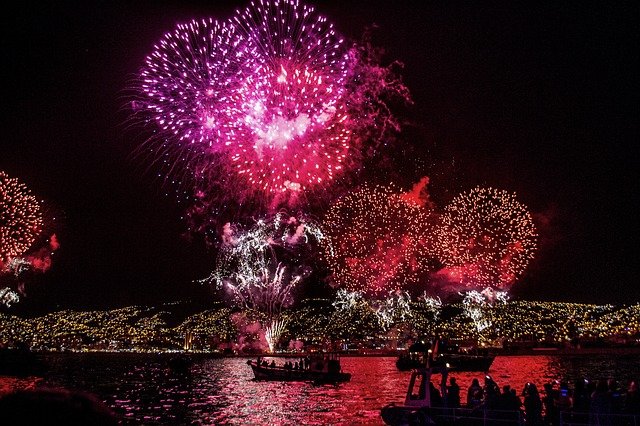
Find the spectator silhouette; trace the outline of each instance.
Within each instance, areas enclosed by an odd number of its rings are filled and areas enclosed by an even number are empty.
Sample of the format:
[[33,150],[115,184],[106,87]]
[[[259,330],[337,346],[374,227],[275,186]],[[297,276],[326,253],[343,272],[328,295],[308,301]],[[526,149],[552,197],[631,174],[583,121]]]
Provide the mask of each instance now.
[[608,424],[609,416],[611,412],[611,399],[607,382],[603,380],[599,380],[596,385],[595,391],[591,394],[590,424]]
[[522,395],[524,399],[525,415],[525,423],[528,425],[542,425],[542,402],[536,386],[532,383],[527,383],[524,388]]
[[4,396],[0,399],[0,418],[3,424],[15,426],[38,425],[99,426],[116,425],[120,423],[117,416],[103,403],[91,395],[79,392],[73,392],[62,389],[39,389],[18,391]]
[[452,377],[450,380],[450,386],[448,386],[447,394],[446,399],[447,397],[447,408],[460,408],[460,388],[456,381],[456,379]]
[[467,407],[471,409],[478,407],[482,404],[482,388],[480,387],[478,379],[474,378],[470,387],[467,392]]
[[632,380],[630,383],[626,394],[624,406],[624,413],[630,415],[640,415],[640,396],[638,392],[638,383],[636,380]]

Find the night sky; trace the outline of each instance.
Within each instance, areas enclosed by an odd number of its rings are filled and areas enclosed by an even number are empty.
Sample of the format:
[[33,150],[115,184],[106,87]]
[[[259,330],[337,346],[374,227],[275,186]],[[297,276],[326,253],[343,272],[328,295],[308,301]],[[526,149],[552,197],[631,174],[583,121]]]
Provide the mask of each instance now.
[[[515,191],[532,212],[540,233],[539,250],[525,275],[513,289],[514,296],[525,299],[609,303],[626,303],[640,300],[638,241],[638,51],[638,3],[535,2],[525,7],[512,2],[476,2],[470,6],[451,2],[426,3],[418,10],[415,2],[330,1],[314,3],[345,37],[358,40],[367,25],[377,24],[373,42],[386,50],[385,60],[404,62],[403,77],[416,103],[403,113],[409,124],[399,139],[411,149],[388,155],[403,160],[390,166],[409,184],[430,175],[432,199],[441,207],[459,193],[480,185]],[[175,300],[206,300],[210,294],[192,281],[207,275],[215,259],[201,241],[184,238],[183,210],[147,163],[131,153],[143,140],[139,131],[127,128],[126,88],[155,43],[178,23],[209,16],[225,19],[246,2],[133,1],[129,2],[53,2],[16,5],[2,16],[2,54],[3,64],[0,169],[25,183],[35,194],[60,210],[58,237],[61,244],[51,270],[29,286],[29,296],[16,306],[14,312],[40,312],[68,308],[108,308]],[[374,170],[368,170],[371,180],[384,181]]]

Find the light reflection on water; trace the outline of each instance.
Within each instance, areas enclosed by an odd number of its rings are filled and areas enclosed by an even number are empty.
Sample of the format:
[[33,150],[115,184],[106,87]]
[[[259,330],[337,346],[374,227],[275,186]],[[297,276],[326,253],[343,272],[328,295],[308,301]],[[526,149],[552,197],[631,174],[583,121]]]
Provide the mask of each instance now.
[[[352,373],[352,382],[336,385],[314,385],[310,383],[286,382],[253,382],[251,368],[246,365],[246,358],[199,359],[192,367],[190,376],[176,374],[167,369],[167,357],[130,354],[83,354],[79,355],[56,355],[50,359],[51,371],[44,384],[91,392],[95,394],[132,424],[255,424],[328,425],[381,424],[380,408],[390,402],[403,402],[409,373],[396,371],[394,357],[346,357],[342,359],[343,370]],[[489,373],[500,386],[508,384],[520,392],[526,382],[531,381],[540,387],[548,381],[585,376],[591,379],[614,377],[626,383],[627,378],[640,377],[640,363],[637,356],[619,356],[565,357],[541,356],[497,357]],[[482,379],[483,373],[451,373],[457,379],[464,399],[466,389],[474,378]],[[280,364],[285,361],[282,357],[275,361]]]

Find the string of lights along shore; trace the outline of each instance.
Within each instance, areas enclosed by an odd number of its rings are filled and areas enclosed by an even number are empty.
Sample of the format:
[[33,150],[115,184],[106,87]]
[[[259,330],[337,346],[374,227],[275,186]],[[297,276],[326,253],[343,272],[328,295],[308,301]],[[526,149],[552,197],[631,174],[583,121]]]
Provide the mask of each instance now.
[[[264,328],[277,340],[283,321],[282,309],[291,304],[292,288],[305,279],[318,258],[327,262],[331,275],[325,280],[334,287],[362,293],[373,300],[386,300],[397,291],[428,290],[437,295],[443,288],[453,291],[506,290],[522,275],[535,250],[537,234],[528,210],[509,191],[478,187],[457,197],[442,210],[429,200],[427,176],[409,191],[390,183],[383,187],[358,178],[358,173],[380,146],[401,137],[402,128],[392,106],[398,99],[409,104],[412,98],[394,67],[385,67],[370,46],[346,40],[329,20],[310,6],[295,0],[256,0],[226,19],[208,18],[184,23],[162,36],[152,49],[133,84],[132,117],[152,134],[140,145],[159,164],[165,179],[179,184],[193,201],[184,215],[215,225],[219,253],[215,271],[204,281],[226,291],[228,299],[252,311],[262,311]],[[322,198],[326,209],[304,213],[313,197]],[[250,212],[226,211],[244,203],[258,207]],[[222,216],[236,218],[236,222],[219,222]],[[343,191],[333,191],[346,181],[350,185]],[[309,219],[311,214],[320,218],[319,226]],[[277,308],[261,299],[278,300]],[[291,244],[293,236],[306,244]],[[288,215],[294,209],[302,215]]]

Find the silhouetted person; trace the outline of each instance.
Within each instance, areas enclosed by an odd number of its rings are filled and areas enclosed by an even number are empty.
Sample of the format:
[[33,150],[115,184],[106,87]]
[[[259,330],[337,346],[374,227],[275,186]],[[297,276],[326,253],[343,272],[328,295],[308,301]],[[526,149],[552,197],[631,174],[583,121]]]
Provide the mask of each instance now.
[[499,410],[510,410],[510,407],[509,409],[511,394],[510,390],[510,385],[504,385],[503,388],[502,392],[499,396],[496,407],[495,408]]
[[524,388],[522,395],[524,399],[525,417],[525,423],[528,425],[542,425],[542,403],[536,386],[532,383],[527,383]]
[[638,381],[632,380],[630,383],[626,394],[624,406],[624,413],[628,415],[640,415],[640,397],[638,387]]
[[39,389],[19,391],[3,396],[0,400],[0,417],[2,424],[17,426],[36,425],[101,426],[119,425],[118,417],[103,403],[91,395],[85,393],[73,392],[62,389]]
[[434,386],[432,382],[429,382],[429,387],[431,406],[436,407],[442,407],[443,403],[442,397],[439,390]]
[[608,388],[609,397],[611,405],[611,412],[614,414],[620,414],[622,411],[623,402],[622,395],[622,391],[618,383],[615,379],[609,379],[607,384]]
[[555,402],[558,397],[558,391],[554,388],[552,383],[546,383],[543,385],[545,392],[545,394],[542,400],[545,411],[545,415],[544,419],[546,424],[553,425],[557,425],[559,420],[559,413],[555,405]]
[[450,380],[450,385],[447,390],[447,408],[460,408],[460,388],[456,381],[456,379],[452,377]]
[[575,382],[574,390],[572,400],[572,406],[574,412],[581,412],[585,413],[589,411],[590,407],[590,394],[587,388],[587,383],[585,379],[581,378]]
[[500,392],[499,388],[497,384],[489,375],[485,376],[484,395],[485,407],[489,409],[498,409]]
[[482,388],[480,387],[478,379],[474,378],[472,381],[472,383],[467,392],[467,407],[471,409],[478,407],[482,404]]
[[515,389],[510,389],[510,395],[511,393],[510,402],[510,409],[516,411],[520,411],[523,404]]
[[270,364],[271,369],[272,368],[275,368],[276,366],[275,360],[272,360]]
[[608,389],[608,385],[606,381],[602,380],[598,380],[595,390],[591,396],[590,419],[590,423],[595,424],[608,424],[609,416],[611,412],[611,401]]
[[570,392],[568,387],[568,383],[564,382],[560,382],[560,388],[555,401],[554,404],[558,413],[567,412],[571,411],[573,403],[571,392]]

